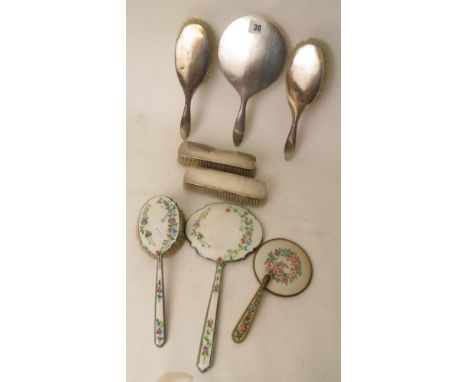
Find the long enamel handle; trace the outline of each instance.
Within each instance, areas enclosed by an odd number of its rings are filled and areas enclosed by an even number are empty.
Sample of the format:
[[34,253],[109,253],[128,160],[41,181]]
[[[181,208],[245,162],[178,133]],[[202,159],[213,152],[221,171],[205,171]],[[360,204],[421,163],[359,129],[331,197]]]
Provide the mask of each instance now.
[[187,139],[190,133],[191,125],[191,101],[192,95],[187,93],[185,101],[185,105],[182,117],[181,119],[180,130],[181,137],[185,140]]
[[222,260],[218,259],[216,266],[216,270],[210,298],[202,333],[197,363],[197,366],[201,372],[205,372],[211,367],[213,358],[215,335],[218,302],[220,290],[222,272],[224,264]]
[[246,108],[247,98],[241,98],[241,103],[237,117],[235,123],[233,134],[233,139],[235,146],[239,146],[243,139],[245,128],[245,120]]
[[271,278],[269,274],[266,274],[264,277],[260,286],[239,320],[236,325],[232,333],[232,338],[234,342],[239,343],[245,340],[250,329],[252,325],[256,313],[265,289],[267,285]]
[[155,300],[155,310],[154,333],[154,342],[156,346],[161,347],[165,342],[165,328],[164,305],[164,288],[163,271],[163,267],[162,256],[158,254],[156,265],[156,277]]

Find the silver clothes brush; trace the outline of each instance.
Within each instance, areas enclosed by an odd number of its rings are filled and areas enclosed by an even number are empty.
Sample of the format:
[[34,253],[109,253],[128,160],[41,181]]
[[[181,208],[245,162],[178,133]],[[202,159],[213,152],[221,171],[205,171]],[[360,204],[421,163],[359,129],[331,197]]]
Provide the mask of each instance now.
[[178,152],[178,159],[180,163],[187,166],[204,167],[211,168],[223,171],[251,177],[255,176],[256,164],[256,159],[253,155],[237,151],[220,150],[210,146],[194,142],[186,141],[180,145]]
[[192,167],[187,169],[184,176],[184,184],[191,189],[211,194],[218,197],[244,204],[252,204],[257,205],[261,204],[266,200],[267,194],[266,184],[255,179],[239,175],[211,169],[203,168],[196,168]]

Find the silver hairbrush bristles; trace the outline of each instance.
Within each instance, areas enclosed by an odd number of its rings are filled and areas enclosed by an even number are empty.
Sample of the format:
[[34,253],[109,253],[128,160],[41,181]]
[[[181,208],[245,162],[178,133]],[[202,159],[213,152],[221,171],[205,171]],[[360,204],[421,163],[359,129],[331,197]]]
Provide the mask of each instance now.
[[261,204],[266,200],[267,194],[266,184],[255,179],[239,175],[211,169],[201,168],[190,168],[185,172],[184,179],[184,184],[191,189],[211,194],[221,198],[245,204],[252,204],[257,205]]
[[256,168],[256,159],[253,155],[237,151],[219,150],[213,147],[206,145],[188,141],[185,141],[179,146],[178,157],[179,162],[186,166],[205,167],[241,175],[250,177],[254,177]]

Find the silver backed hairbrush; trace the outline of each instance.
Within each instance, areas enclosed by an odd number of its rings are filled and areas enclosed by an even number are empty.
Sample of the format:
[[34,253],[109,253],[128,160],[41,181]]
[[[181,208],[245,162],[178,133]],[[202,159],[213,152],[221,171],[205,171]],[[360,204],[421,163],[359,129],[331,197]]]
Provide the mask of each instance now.
[[191,100],[193,95],[198,87],[205,78],[208,71],[213,54],[212,32],[208,25],[203,21],[198,19],[190,19],[185,22],[177,39],[175,50],[175,64],[177,75],[185,95],[185,105],[180,126],[180,132],[183,139],[186,139],[190,135],[191,121]]
[[180,146],[178,152],[178,159],[180,163],[187,166],[204,167],[211,168],[237,174],[252,177],[255,175],[256,165],[256,157],[250,154],[237,151],[225,150],[220,150],[208,145],[188,141],[184,141]]
[[287,161],[293,157],[295,149],[298,120],[305,107],[313,102],[318,96],[321,89],[324,75],[324,56],[318,40],[314,39],[310,39],[300,43],[294,50],[289,61],[286,74],[286,82],[288,101],[291,111],[293,120],[291,126],[284,148],[284,156]]
[[211,169],[190,167],[186,171],[184,177],[184,182],[185,186],[193,190],[211,194],[218,197],[243,204],[249,204],[260,205],[266,200],[267,194],[267,189],[265,183],[255,179],[239,175]]

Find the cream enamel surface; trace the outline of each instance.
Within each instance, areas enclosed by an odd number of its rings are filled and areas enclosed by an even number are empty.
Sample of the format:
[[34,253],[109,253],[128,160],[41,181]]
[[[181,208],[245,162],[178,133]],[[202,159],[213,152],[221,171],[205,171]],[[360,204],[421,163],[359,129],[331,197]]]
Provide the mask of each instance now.
[[[162,204],[157,204],[158,199],[162,198],[172,205],[175,205],[170,199],[163,196],[156,196],[147,201],[141,208],[139,220],[137,223],[141,222],[142,218],[143,209],[149,205],[148,214],[148,223],[143,227],[151,233],[151,242],[146,238],[144,233],[139,232],[141,244],[150,254],[155,255],[156,251],[160,251],[163,250],[163,243],[166,238],[166,231],[168,228],[168,222],[165,218],[166,214],[166,210]],[[179,214],[175,217],[177,226],[177,234],[174,236],[177,238],[180,228],[180,218]],[[162,253],[166,252],[176,243],[177,239],[173,239]]]
[[[143,0],[129,0],[127,7],[127,69],[127,313],[127,382],[154,382],[168,373],[185,373],[193,377],[193,382],[244,382],[248,381],[289,382],[338,382],[340,377],[340,28],[339,2],[335,0],[296,1],[286,2],[281,0],[213,2],[205,0],[160,2]],[[248,207],[262,224],[265,240],[281,237],[295,241],[309,253],[314,267],[312,282],[304,292],[291,298],[276,297],[266,292],[248,337],[241,345],[233,342],[231,332],[259,284],[253,272],[253,254],[242,261],[229,263],[224,269],[218,319],[214,366],[202,375],[196,365],[202,327],[213,281],[214,263],[197,255],[187,242],[175,254],[164,257],[166,303],[167,341],[160,349],[153,342],[155,260],[142,253],[137,226],[140,207],[153,195],[166,195],[174,199],[187,217],[207,204],[221,201],[213,196],[184,190],[183,179],[186,168],[177,162],[177,152],[181,142],[179,124],[185,98],[174,68],[174,49],[177,36],[184,21],[194,16],[206,20],[219,38],[224,30],[234,19],[254,12],[261,13],[277,22],[284,32],[289,52],[300,41],[312,36],[319,38],[328,44],[330,53],[322,95],[300,117],[295,157],[287,163],[283,156],[284,143],[292,120],[287,100],[284,71],[274,83],[249,101],[247,116],[247,130],[239,150],[255,155],[257,159],[256,177],[268,185],[268,200],[260,207]],[[233,122],[239,107],[239,96],[220,71],[216,62],[193,98],[191,140],[225,149],[235,149],[232,139]]]
[[301,273],[298,278],[287,284],[283,284],[277,281],[272,278],[265,288],[272,293],[287,297],[295,295],[305,290],[311,281],[312,273],[312,266],[307,254],[301,247],[290,241],[281,239],[277,239],[266,242],[262,245],[255,254],[254,263],[254,270],[259,281],[261,282],[266,273],[265,262],[268,253],[273,251],[276,249],[291,249],[299,258],[301,266]]
[[190,184],[202,186],[222,192],[227,192],[246,197],[262,200],[266,199],[267,193],[266,184],[256,179],[251,178],[239,175],[216,170],[201,168],[188,168],[184,176],[184,182]]
[[[197,253],[206,258],[215,261],[220,257],[225,261],[229,261],[227,251],[236,249],[242,237],[242,233],[240,229],[242,222],[241,217],[236,213],[231,210],[236,207],[240,213],[247,213],[253,221],[252,242],[247,246],[248,250],[242,250],[230,261],[242,260],[256,248],[260,244],[263,235],[262,228],[256,217],[252,215],[249,211],[241,207],[230,204],[220,203],[209,205],[198,211],[188,218],[186,226],[186,235],[192,247],[196,249]],[[197,232],[201,233],[209,246],[203,245],[192,232],[195,223],[199,216],[209,209],[207,217],[200,221],[200,227],[197,228]],[[231,212],[226,212],[227,208]]]

